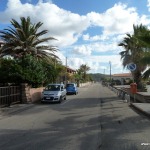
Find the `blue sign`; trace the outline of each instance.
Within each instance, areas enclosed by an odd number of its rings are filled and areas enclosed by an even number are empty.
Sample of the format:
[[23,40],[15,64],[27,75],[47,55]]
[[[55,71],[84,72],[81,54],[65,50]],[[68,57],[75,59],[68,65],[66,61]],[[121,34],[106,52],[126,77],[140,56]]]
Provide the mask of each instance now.
[[130,63],[127,65],[127,69],[129,69],[131,71],[135,71],[136,69],[136,64],[132,63]]

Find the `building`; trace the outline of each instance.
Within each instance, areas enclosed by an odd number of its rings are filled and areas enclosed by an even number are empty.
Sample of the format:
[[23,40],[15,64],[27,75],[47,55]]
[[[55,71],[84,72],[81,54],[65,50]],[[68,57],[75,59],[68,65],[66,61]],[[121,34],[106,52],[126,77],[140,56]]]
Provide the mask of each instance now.
[[70,82],[75,82],[75,78],[73,77],[74,73],[75,75],[77,71],[69,67],[67,67],[67,79],[66,77],[67,83]]
[[71,76],[72,75],[76,73],[76,70],[72,69],[69,67],[67,67],[67,74],[68,72]]
[[63,82],[65,84],[71,82],[75,82],[74,73],[75,75],[77,71],[67,66],[68,67],[64,66],[64,70],[60,75],[57,80],[58,84],[59,82]]
[[133,79],[132,74],[130,73],[124,73],[120,74],[113,74],[112,76],[112,80],[116,80],[120,81],[121,85],[125,84],[124,83],[124,81],[129,81]]

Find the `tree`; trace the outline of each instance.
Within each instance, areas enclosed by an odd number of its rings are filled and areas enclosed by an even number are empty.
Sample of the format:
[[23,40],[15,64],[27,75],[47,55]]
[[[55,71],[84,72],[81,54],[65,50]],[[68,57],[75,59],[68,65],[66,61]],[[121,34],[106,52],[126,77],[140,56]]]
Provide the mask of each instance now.
[[90,69],[90,67],[89,67],[85,64],[86,65],[82,64],[79,69],[79,71],[83,74],[83,78],[85,82],[87,75],[87,71],[91,70]]
[[139,38],[137,38],[147,31],[147,29],[146,27],[142,25],[138,26],[133,25],[133,35],[127,34],[126,35],[126,36],[121,43],[118,44],[118,46],[122,46],[124,49],[124,51],[120,52],[121,58],[123,62],[122,63],[124,67],[127,67],[128,64],[131,63],[131,62],[136,64],[136,70],[132,72],[134,79],[134,80],[137,84],[138,88],[141,89],[142,87],[142,82],[141,84],[142,77],[142,73],[146,68],[146,64],[145,66],[142,62],[141,64],[141,60],[144,56],[144,53],[143,44]]
[[142,34],[138,36],[138,38],[143,46],[143,50],[144,52],[142,60],[141,58],[141,63],[149,68],[145,70],[142,76],[144,80],[145,79],[148,79],[150,75],[150,67],[149,69],[150,61],[150,31],[148,28],[145,32],[144,30]]
[[143,59],[141,59],[141,63],[146,65],[146,66],[149,68],[145,70],[142,76],[144,80],[145,79],[148,79],[150,75],[150,67],[149,69],[150,63],[150,50],[149,52],[145,52],[144,55]]
[[39,22],[35,24],[32,24],[29,16],[26,18],[22,17],[20,18],[21,22],[19,23],[14,19],[11,20],[11,27],[8,28],[1,31],[0,32],[0,37],[5,43],[3,47],[2,48],[0,56],[1,57],[8,55],[10,55],[14,57],[14,58],[18,57],[22,57],[26,55],[27,54],[29,54],[38,58],[51,60],[51,58],[55,58],[58,59],[58,57],[53,53],[57,51],[57,48],[53,46],[49,46],[42,44],[50,40],[56,40],[52,37],[43,38],[43,34],[44,35],[49,31],[45,30],[39,31],[39,29],[42,25],[44,23]]
[[58,82],[62,82],[61,77],[62,79],[62,77],[65,73],[65,67],[60,63],[62,62],[58,62],[56,61],[55,63],[55,60],[53,64],[49,64],[45,62],[44,65],[44,66],[46,69],[46,75],[47,77],[45,81],[45,84],[52,83],[50,82],[54,83]]
[[0,78],[0,83],[19,83],[17,84],[23,83],[27,83],[33,87],[37,87],[43,84],[47,77],[46,75],[46,71],[43,65],[43,62],[38,60],[34,57],[30,55],[26,55],[23,59],[17,59],[3,58],[1,59],[0,68],[0,73],[1,71]]

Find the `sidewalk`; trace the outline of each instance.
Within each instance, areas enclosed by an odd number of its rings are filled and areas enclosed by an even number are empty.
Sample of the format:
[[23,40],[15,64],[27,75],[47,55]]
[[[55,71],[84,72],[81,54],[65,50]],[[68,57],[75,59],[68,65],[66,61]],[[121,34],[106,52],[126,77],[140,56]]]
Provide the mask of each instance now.
[[26,103],[28,104],[16,104],[9,106],[11,107],[6,107],[0,108],[0,119],[1,119],[5,116],[12,115],[10,114],[18,113],[22,111],[26,110],[34,106],[36,104],[30,103]]
[[[130,105],[133,107],[147,116],[150,117],[150,103],[131,103]],[[129,85],[118,85],[120,86],[114,86],[118,89],[123,87],[128,88],[129,88]],[[150,85],[147,89],[147,92],[143,92],[145,93],[143,94],[147,96],[150,95]]]
[[150,103],[131,103],[131,107],[132,106],[136,109],[140,111],[146,115],[150,117]]

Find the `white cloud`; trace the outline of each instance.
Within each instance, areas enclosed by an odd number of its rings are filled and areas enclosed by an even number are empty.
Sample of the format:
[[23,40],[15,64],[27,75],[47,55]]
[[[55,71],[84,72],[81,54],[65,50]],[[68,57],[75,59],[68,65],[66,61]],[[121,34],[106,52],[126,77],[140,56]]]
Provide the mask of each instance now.
[[81,58],[69,58],[68,57],[67,62],[71,68],[75,69],[79,69],[79,67],[83,64],[85,64],[85,60]]
[[[93,56],[85,57],[87,56],[78,58],[76,57],[71,57],[73,58],[68,57],[67,59],[68,65],[69,63],[71,68],[72,67],[74,69],[79,69],[80,65],[85,64],[87,64],[90,68],[91,69],[90,72],[96,72],[103,71],[104,67],[106,70],[106,72],[109,72],[109,64],[110,60],[113,67],[114,68],[118,69],[119,67],[119,69],[122,68],[122,62],[120,60],[120,56],[118,55],[114,55],[106,56],[108,55],[105,55],[101,56]],[[102,65],[103,64],[107,64],[104,66],[107,66],[107,68]]]
[[80,46],[78,46],[74,47],[73,52],[73,53],[78,54],[89,56],[91,55],[92,51],[91,47],[90,46],[82,45]]
[[129,8],[128,9],[127,5],[121,3],[117,3],[119,4],[116,4],[111,8],[107,10],[102,14],[94,12],[88,13],[87,16],[91,22],[91,24],[95,26],[99,26],[104,28],[103,34],[105,35],[120,34],[124,33],[131,32],[133,28],[133,24],[137,24],[141,23],[146,24],[150,23],[150,20],[144,15],[140,17],[136,11],[136,8],[133,7]]
[[88,33],[82,36],[83,38],[83,40],[88,41],[90,39],[90,35]]
[[87,17],[85,16],[81,16],[77,14],[73,13],[70,12],[60,8],[56,5],[51,3],[51,1],[46,2],[40,1],[35,5],[28,3],[23,4],[20,0],[8,0],[7,7],[5,11],[0,13],[0,17],[2,22],[7,22],[7,23],[13,18],[17,20],[22,16],[27,17],[25,16],[30,16],[32,21],[35,22],[39,22],[39,21],[43,22],[43,29],[48,29],[49,31],[49,36],[52,36],[59,40],[54,42],[53,43],[59,46],[66,46],[71,45],[76,42],[81,35],[82,32],[87,29],[89,25],[89,21]]
[[104,41],[106,42],[96,42],[84,45],[82,45],[74,47],[73,53],[74,52],[76,54],[81,54],[86,56],[90,56],[90,55],[95,53],[93,52],[100,53],[107,52],[111,52],[112,54],[112,52],[116,53],[117,51],[119,54],[118,47],[118,43],[116,42],[110,42]]
[[83,31],[85,31],[91,26],[95,26],[102,27],[103,29],[103,35],[97,35],[90,37],[90,35],[88,34],[83,35],[83,39],[86,40],[96,41],[99,40],[106,40],[108,35],[118,34],[125,33],[132,31],[133,24],[136,23],[141,23],[146,24],[150,23],[150,20],[147,19],[147,16],[144,15],[140,17],[136,11],[136,9],[132,7],[133,8],[128,8],[127,5],[119,3],[114,5],[113,7],[107,10],[103,13],[101,13],[91,12],[84,16],[82,16],[60,8],[57,5],[53,4],[51,0],[40,1],[36,4],[34,5],[30,3],[26,3],[24,4],[19,0],[8,0],[7,7],[5,11],[0,13],[1,22],[7,22],[7,23],[13,18],[17,20],[22,16],[30,16],[32,20],[32,21],[36,22],[40,21],[44,23],[43,25],[43,29],[48,29],[49,31],[49,36],[52,36],[58,39],[57,41],[53,42],[55,45],[62,46],[66,46],[74,44],[78,40],[81,35]]
[[108,37],[101,35],[90,36],[87,32],[87,34],[82,35],[83,40],[86,41],[97,41],[104,40],[108,39]]

